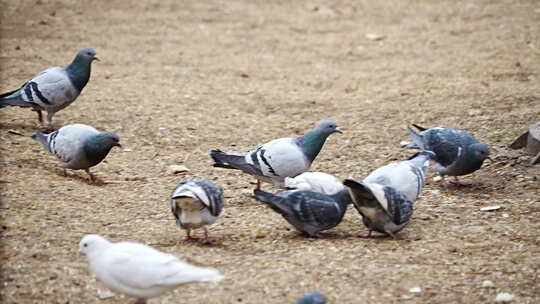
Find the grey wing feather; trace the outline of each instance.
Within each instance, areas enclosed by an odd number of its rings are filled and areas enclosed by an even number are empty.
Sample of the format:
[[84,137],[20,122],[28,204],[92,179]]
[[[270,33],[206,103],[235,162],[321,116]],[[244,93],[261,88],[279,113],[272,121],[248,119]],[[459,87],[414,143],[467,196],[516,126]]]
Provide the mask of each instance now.
[[[261,148],[258,149],[247,152],[236,153],[230,152],[224,152],[220,150],[211,150],[209,153],[214,162],[213,167],[219,167],[240,170],[253,175],[260,176],[264,176],[262,171],[257,157],[257,153],[259,153]],[[246,162],[245,158],[248,154],[253,163],[253,164]]]
[[383,190],[388,203],[387,210],[392,219],[395,224],[400,225],[408,221],[411,217],[413,213],[413,203],[403,194],[390,187],[384,187]]

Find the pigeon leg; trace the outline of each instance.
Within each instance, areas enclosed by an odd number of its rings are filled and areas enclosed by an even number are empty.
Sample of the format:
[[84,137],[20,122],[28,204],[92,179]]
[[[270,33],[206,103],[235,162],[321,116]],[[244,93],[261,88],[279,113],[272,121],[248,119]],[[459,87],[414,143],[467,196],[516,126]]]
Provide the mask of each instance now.
[[204,236],[203,243],[206,244],[210,244],[211,242],[208,238],[208,231],[206,227],[203,227],[204,231]]
[[257,181],[256,186],[257,184],[256,189],[259,190],[260,190],[261,186],[261,184],[260,180],[257,179]]
[[146,304],[147,302],[147,300],[145,299],[140,298],[133,304]]
[[185,236],[184,241],[191,241],[196,240],[199,238],[195,238],[191,236],[191,229],[188,228],[187,231],[186,238]]
[[67,177],[68,176],[67,171],[64,167],[63,172],[64,177]]
[[104,184],[104,182],[93,174],[91,173],[89,169],[85,169],[85,171],[89,176],[91,182],[97,184]]
[[38,120],[40,124],[43,124],[43,118],[41,110],[37,109],[36,110],[35,108],[31,110],[37,112],[38,116]]

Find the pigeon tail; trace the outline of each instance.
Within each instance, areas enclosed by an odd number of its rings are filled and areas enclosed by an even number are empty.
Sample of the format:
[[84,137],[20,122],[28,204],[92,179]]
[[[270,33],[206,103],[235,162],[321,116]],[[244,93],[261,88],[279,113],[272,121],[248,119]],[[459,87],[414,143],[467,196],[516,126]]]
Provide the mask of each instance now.
[[13,91],[1,94],[0,95],[0,108],[6,107],[9,106],[30,107],[34,107],[34,105],[25,101],[21,99],[20,89],[18,89]]
[[371,207],[375,207],[379,204],[377,199],[374,195],[371,189],[370,189],[365,185],[354,180],[350,179],[345,179],[343,183],[345,186],[349,187],[351,196],[355,205]]
[[256,189],[254,190],[254,194],[252,197],[262,202],[267,204],[275,211],[280,214],[285,215],[289,215],[292,213],[290,209],[290,207],[285,204],[282,204],[282,198],[271,193]]
[[213,167],[219,167],[233,169],[240,169],[236,166],[248,165],[247,164],[244,159],[245,155],[233,154],[224,152],[220,150],[210,150],[209,153],[214,162]]
[[260,190],[256,189],[254,190],[254,194],[252,197],[260,201],[265,203],[272,204],[276,201],[276,197],[274,194]]
[[253,175],[259,176],[263,175],[259,167],[253,165],[247,162],[246,161],[246,153],[230,153],[224,152],[220,150],[210,150],[209,153],[212,158],[214,162],[213,167],[218,167],[223,168],[240,170]]
[[193,266],[193,269],[189,269],[185,271],[180,272],[178,277],[179,281],[175,282],[181,284],[195,281],[196,282],[217,282],[223,279],[224,277],[220,272],[215,269],[209,268],[204,268]]
[[413,143],[412,143],[402,146],[404,148],[419,148],[423,150],[425,150],[425,146],[424,144],[421,136],[409,126],[407,126],[407,130],[412,139],[413,139]]
[[412,124],[412,126],[413,126],[419,130],[420,131],[424,131],[428,129],[428,128],[420,126],[421,125],[416,124]]

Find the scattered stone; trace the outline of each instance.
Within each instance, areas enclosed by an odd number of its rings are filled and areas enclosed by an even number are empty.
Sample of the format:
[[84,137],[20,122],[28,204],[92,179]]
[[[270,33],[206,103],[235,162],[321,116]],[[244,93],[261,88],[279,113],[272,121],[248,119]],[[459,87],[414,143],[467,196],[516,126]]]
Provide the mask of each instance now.
[[482,282],[482,287],[485,288],[491,288],[495,287],[494,283],[493,282],[489,280],[486,280]]
[[191,171],[186,166],[180,165],[172,165],[168,167],[168,170],[167,170],[169,174],[173,174],[174,175],[180,173],[185,173]]
[[103,290],[99,289],[97,291],[97,295],[99,299],[105,299],[109,298],[114,297],[114,295],[111,291],[107,290]]
[[419,293],[423,290],[419,287],[414,287],[410,289],[409,292],[414,293]]
[[496,295],[495,302],[503,303],[510,302],[514,299],[514,295],[507,293],[500,293]]
[[374,41],[378,41],[383,40],[386,38],[384,35],[382,35],[372,33],[369,33],[365,35],[366,39]]
[[502,206],[486,206],[488,207],[483,207],[479,209],[482,211],[494,211],[502,208],[500,207]]

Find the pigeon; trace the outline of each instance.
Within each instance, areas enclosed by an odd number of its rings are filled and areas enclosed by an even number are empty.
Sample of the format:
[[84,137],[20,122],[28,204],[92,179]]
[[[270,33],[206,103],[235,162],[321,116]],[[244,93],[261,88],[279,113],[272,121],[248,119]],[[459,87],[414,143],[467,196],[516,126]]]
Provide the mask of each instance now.
[[224,152],[220,150],[211,150],[209,153],[214,162],[213,166],[217,167],[240,170],[249,174],[254,175],[257,179],[257,185],[256,189],[260,189],[260,182],[267,182],[282,188],[285,177],[294,177],[304,172],[308,171],[312,163],[322,148],[328,136],[336,132],[343,133],[333,120],[324,120],[313,129],[302,136],[295,138],[279,138],[266,143],[250,151],[238,153],[234,152]]
[[149,298],[156,297],[176,288],[180,285],[193,282],[217,282],[224,278],[216,269],[204,268],[191,265],[170,254],[165,253],[143,244],[131,242],[123,242],[113,243],[98,235],[90,234],[83,237],[79,245],[79,252],[87,257],[91,271],[98,280],[113,291],[137,298],[137,303],[141,304],[146,303]]
[[317,237],[319,232],[325,230],[330,229],[338,225],[341,221],[349,204],[352,203],[351,198],[345,189],[332,195],[327,195],[311,190],[300,190],[286,191],[274,194],[255,189],[253,198],[267,204],[271,209],[280,214],[292,225],[298,230],[311,237]]
[[45,149],[56,156],[60,160],[62,169],[64,167],[64,175],[67,176],[66,169],[78,170],[83,169],[89,176],[91,182],[98,183],[99,179],[90,172],[89,168],[99,164],[107,155],[112,148],[116,146],[121,147],[118,135],[113,132],[100,132],[90,126],[82,124],[71,124],[62,127],[56,131],[49,133],[34,133],[31,137],[42,144]]
[[457,176],[467,175],[481,168],[484,160],[489,159],[490,151],[487,145],[481,143],[466,131],[449,128],[442,128],[438,127],[428,129],[414,124],[412,125],[422,132],[418,133],[408,126],[407,129],[414,142],[401,147],[408,148],[419,148],[423,150],[435,152],[436,156],[434,160],[437,164],[437,171],[443,181],[445,175],[454,176],[455,185],[461,185]]
[[326,296],[322,293],[315,291],[307,293],[298,300],[296,304],[325,304],[327,299],[326,300]]
[[221,212],[223,208],[223,191],[221,187],[206,179],[188,179],[178,184],[173,191],[171,195],[170,202],[171,210],[176,219],[177,225],[181,228],[187,230],[186,241],[195,240],[190,234],[192,229],[203,227],[204,231],[204,241],[208,243],[208,232],[206,226],[214,223]]
[[19,89],[9,92],[0,95],[0,108],[8,106],[30,107],[37,111],[39,122],[43,124],[43,120],[41,111],[47,111],[47,123],[52,127],[52,119],[55,113],[70,105],[80,94],[90,78],[91,68],[91,63],[95,60],[100,60],[96,56],[96,52],[91,48],[84,48],[79,51],[74,59],[68,66],[62,67],[53,67],[39,73],[33,78],[22,85]]
[[352,179],[346,179],[343,183],[349,190],[354,205],[358,211],[362,216],[364,224],[369,230],[368,235],[361,235],[361,237],[371,237],[372,230],[389,235],[395,239],[401,238],[396,234],[407,225],[413,213],[413,204],[421,191],[426,179],[426,171],[430,161],[436,155],[430,151],[423,151],[417,153],[407,160],[392,163],[377,169],[370,174],[360,183]]
[[298,189],[311,190],[325,194],[332,195],[344,189],[344,186],[340,180],[334,176],[326,173],[320,172],[306,172],[294,177],[285,177],[284,183],[285,189]]

